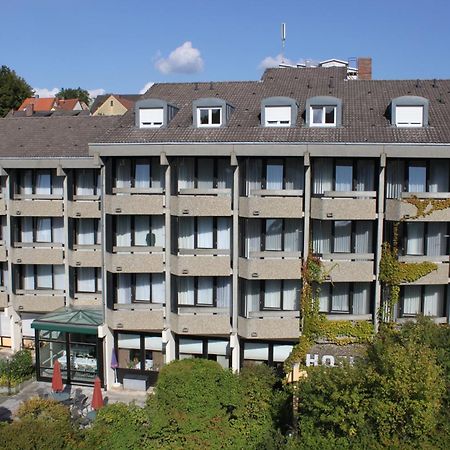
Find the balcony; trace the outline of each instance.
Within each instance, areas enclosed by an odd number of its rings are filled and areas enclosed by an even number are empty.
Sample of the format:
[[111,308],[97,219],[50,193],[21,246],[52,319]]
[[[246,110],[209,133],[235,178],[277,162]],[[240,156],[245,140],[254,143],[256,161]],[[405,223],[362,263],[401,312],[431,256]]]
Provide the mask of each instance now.
[[51,290],[17,290],[15,295],[11,295],[11,303],[15,310],[21,312],[48,312],[53,311],[64,306],[65,302],[64,298],[63,291]]
[[70,300],[71,305],[78,306],[102,306],[102,292],[94,293],[79,293],[75,292],[73,296]]
[[[402,193],[402,199],[386,199],[386,212],[385,216],[386,220],[394,221],[405,220],[413,220],[418,212],[415,206],[407,202],[407,198],[416,197],[422,200],[434,200],[432,199],[443,200],[450,199],[450,193],[444,192],[439,193],[435,192],[423,192],[419,193]],[[422,221],[445,222],[450,221],[450,208],[446,208],[441,210],[435,211],[428,215],[419,218],[418,220]]]
[[263,252],[253,252],[250,254],[251,258],[239,258],[239,276],[246,279],[301,279],[301,270],[302,262],[300,252],[287,252],[265,251]]
[[107,214],[141,215],[160,215],[164,213],[164,204],[165,198],[162,189],[147,190],[152,192],[152,195],[137,194],[129,195],[105,195],[105,210]]
[[229,216],[232,214],[231,207],[231,189],[181,189],[178,196],[171,196],[171,214],[178,216]]
[[231,328],[230,310],[226,308],[206,307],[184,306],[178,306],[178,314],[170,313],[170,323],[172,331],[178,334],[193,335],[229,335]]
[[93,245],[91,246],[74,246],[74,249],[69,251],[68,256],[69,261],[69,265],[75,267],[102,267],[102,254],[100,245]]
[[108,309],[106,311],[106,322],[110,328],[117,330],[121,329],[131,331],[138,330],[147,331],[151,330],[160,331],[164,328],[164,305],[160,304],[140,303],[134,303],[130,304],[114,304],[114,310]]
[[300,315],[299,311],[257,311],[249,313],[249,318],[238,316],[238,335],[246,339],[298,339],[299,335],[300,319]]
[[[208,250],[209,252],[214,251],[217,255],[207,254],[198,254],[199,250],[195,250],[196,254],[171,255],[171,273],[180,276],[230,276],[231,272],[231,259],[228,250]],[[225,254],[220,254],[220,252],[228,252]],[[188,252],[185,249],[183,253]]]
[[60,243],[15,243],[13,248],[10,249],[11,255],[11,261],[15,264],[40,264],[59,265],[64,263],[64,251]]
[[106,253],[105,259],[106,269],[111,272],[116,273],[120,272],[127,273],[159,273],[164,271],[165,254],[163,253],[163,249],[158,247],[150,247],[146,248],[140,247],[114,247],[113,252],[128,252],[126,253]]
[[253,217],[270,218],[274,217],[291,218],[298,218],[303,216],[303,190],[252,190],[252,197],[239,197],[239,215],[242,217],[255,218]]
[[4,287],[0,287],[0,308],[4,309],[5,308],[8,306],[8,294]]
[[346,253],[321,254],[325,272],[329,274],[330,279],[334,282],[370,282],[375,279],[374,268],[374,254]]
[[437,264],[437,270],[433,271],[427,275],[412,283],[406,283],[404,284],[421,285],[448,284],[449,280],[449,257],[447,256],[438,257],[424,256],[402,256],[398,258],[400,262],[417,263],[426,261],[433,262]]
[[60,217],[64,215],[64,203],[60,196],[55,198],[47,195],[16,195],[14,200],[11,201],[11,216],[26,216],[49,217]]
[[377,218],[376,209],[376,191],[353,191],[349,192],[331,191],[326,191],[322,197],[313,197],[311,200],[311,218],[315,219],[326,220],[373,220]]
[[73,201],[68,201],[68,216],[74,218],[101,218],[101,205],[100,201],[99,196],[93,196],[89,197],[85,196],[74,196]]

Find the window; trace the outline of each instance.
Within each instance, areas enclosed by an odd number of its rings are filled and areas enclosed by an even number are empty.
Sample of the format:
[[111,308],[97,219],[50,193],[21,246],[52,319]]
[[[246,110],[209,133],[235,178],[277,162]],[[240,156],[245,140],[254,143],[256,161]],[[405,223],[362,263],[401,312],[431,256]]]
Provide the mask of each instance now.
[[417,193],[426,192],[449,192],[449,159],[443,159],[420,160],[400,159],[391,159],[387,161],[386,174],[386,192],[387,198],[400,198],[403,192]]
[[[2,288],[6,288],[8,284],[8,265],[6,262],[2,262],[1,264],[0,262],[0,287]],[[0,329],[1,331],[1,327]]]
[[201,358],[216,361],[225,369],[230,368],[231,359],[230,358],[231,352],[229,340],[221,339],[208,339],[199,337],[194,339],[192,338],[177,337],[176,344],[176,355],[177,359]]
[[393,99],[390,106],[391,118],[391,122],[393,126],[409,128],[414,127],[416,128],[428,126],[429,106],[429,100],[423,97],[415,96],[404,96]]
[[247,317],[251,317],[252,313],[266,310],[287,311],[298,311],[299,307],[299,300],[300,284],[298,280],[252,280],[240,279],[241,291],[241,314]]
[[115,161],[115,186],[118,193],[122,192],[126,192],[127,189],[139,189],[162,188],[164,187],[164,171],[161,166],[158,158],[121,158],[116,160]]
[[291,126],[291,106],[265,106],[265,126]]
[[175,185],[174,190],[179,192],[185,189],[231,189],[233,177],[233,170],[230,164],[229,158],[196,158],[189,157],[185,158],[178,158],[176,161],[176,172],[177,176],[174,179]]
[[336,126],[336,106],[312,106],[310,112],[312,119],[311,126]]
[[65,240],[64,223],[63,217],[22,217],[20,218],[16,218],[13,230],[15,242],[25,244],[30,243],[51,243],[64,244]]
[[265,251],[279,252],[301,252],[303,241],[303,225],[301,219],[280,219],[243,219],[242,223],[243,237],[242,235],[241,255],[247,258],[254,257],[254,254]]
[[398,127],[423,127],[423,106],[396,106],[396,115],[395,113],[396,120],[395,125]]
[[115,286],[115,300],[117,304],[144,303],[165,304],[165,281],[163,273],[120,273],[118,274],[114,274],[113,282]]
[[370,308],[372,288],[370,283],[323,283],[318,287],[319,295],[319,311],[326,313],[364,315],[370,314]]
[[242,346],[243,348],[243,366],[246,367],[264,363],[275,367],[280,374],[284,373],[283,370],[283,363],[291,353],[295,343],[283,342],[285,341],[275,342],[264,342],[251,340],[251,341],[243,342]]
[[163,344],[161,335],[142,333],[138,333],[134,334],[125,332],[119,333],[116,332],[114,336],[115,344],[117,351],[117,356],[119,368],[131,370],[147,370],[158,371],[164,366]]
[[164,216],[135,215],[135,216],[123,215],[113,216],[114,226],[114,245],[118,247],[165,247],[164,222]]
[[101,178],[100,171],[92,169],[76,169],[75,174],[74,195],[79,196],[93,196],[101,194]]
[[439,317],[444,317],[445,313],[446,296],[449,288],[443,285],[412,285],[408,286],[403,286],[401,290],[401,315],[404,317],[409,317],[421,314],[428,316]]
[[174,277],[175,297],[176,306],[195,306],[225,308],[229,308],[231,304],[231,277]]
[[74,270],[75,277],[74,284],[76,293],[98,293],[102,292],[102,283],[101,268],[97,267],[79,267]]
[[139,110],[140,128],[159,128],[163,126],[164,122],[164,108],[140,108]]
[[216,249],[229,250],[231,247],[231,218],[227,217],[174,217],[173,229],[176,234],[172,241],[175,246],[178,242],[178,247],[174,249],[174,253],[178,252],[185,253],[183,250],[206,249]]
[[101,245],[101,232],[100,219],[88,218],[84,218],[82,219],[73,219],[74,229],[74,241],[75,245],[80,246],[84,246]]
[[262,194],[260,191],[265,190],[295,190],[302,191],[304,182],[304,168],[302,158],[288,158],[246,158],[243,165],[241,184],[242,188],[242,195],[248,196]]
[[41,196],[44,198],[47,196],[63,198],[63,190],[64,176],[56,176],[56,170],[44,170],[38,169],[34,170],[30,169],[28,170],[22,170],[18,171],[14,189],[15,195],[23,195],[21,196],[36,195]]
[[349,253],[354,253],[365,254],[373,252],[373,222],[369,221],[339,221],[313,220],[311,228],[312,232],[313,253],[318,254]]
[[317,158],[313,160],[312,169],[312,187],[313,195],[323,195],[329,191],[344,192],[359,191],[370,192],[376,189],[375,177],[376,165],[375,161],[370,159],[352,159],[330,158]]
[[403,255],[420,256],[424,255],[429,256],[445,256],[449,254],[448,245],[449,226],[447,222],[421,222],[414,221],[410,222],[401,222],[399,230],[402,237],[401,242],[403,242]]
[[28,290],[64,290],[65,283],[64,279],[65,271],[64,265],[18,265],[17,268],[19,281],[18,286],[19,289]]
[[214,127],[222,125],[222,107],[197,107],[197,121],[198,127]]

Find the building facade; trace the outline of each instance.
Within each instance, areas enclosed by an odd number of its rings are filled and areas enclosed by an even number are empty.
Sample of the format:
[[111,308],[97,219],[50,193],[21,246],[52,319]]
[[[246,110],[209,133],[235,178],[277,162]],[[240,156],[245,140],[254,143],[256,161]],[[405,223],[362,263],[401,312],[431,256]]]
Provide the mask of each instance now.
[[[301,266],[309,252],[319,255],[331,274],[320,291],[320,311],[333,320],[376,321],[384,294],[378,278],[382,243],[392,240],[394,224],[399,224],[399,249],[401,261],[433,261],[438,268],[415,283],[404,283],[394,317],[400,322],[424,313],[445,324],[449,319],[449,207],[418,218],[409,198],[450,199],[450,80],[388,81],[347,79],[347,68],[269,68],[259,82],[156,84],[136,104],[134,110],[121,118],[86,117],[5,119],[1,123],[1,148],[2,288],[0,295],[2,341],[16,348],[38,337],[41,377],[49,373],[55,355],[78,367],[68,381],[89,380],[82,372],[98,371],[108,386],[115,380],[110,364],[113,348],[117,357],[119,382],[131,374],[141,374],[153,381],[162,365],[177,358],[204,357],[236,370],[247,364],[263,362],[280,367],[298,339],[300,323]],[[74,314],[64,320],[47,314],[56,311]],[[101,318],[89,316],[92,311],[103,311]],[[58,332],[57,323],[67,322]]]

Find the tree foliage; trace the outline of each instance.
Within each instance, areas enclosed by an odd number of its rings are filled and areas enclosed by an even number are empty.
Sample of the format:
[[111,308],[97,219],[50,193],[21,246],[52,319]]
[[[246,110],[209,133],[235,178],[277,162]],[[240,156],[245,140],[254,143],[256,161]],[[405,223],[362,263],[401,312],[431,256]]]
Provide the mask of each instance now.
[[66,99],[72,99],[76,98],[83,102],[87,105],[89,105],[90,101],[90,96],[88,91],[79,87],[77,88],[61,88],[61,89],[56,95],[57,98]]
[[17,75],[15,71],[4,65],[0,69],[0,117],[3,117],[12,109],[16,110],[26,98],[33,96],[33,90],[29,84],[21,77]]

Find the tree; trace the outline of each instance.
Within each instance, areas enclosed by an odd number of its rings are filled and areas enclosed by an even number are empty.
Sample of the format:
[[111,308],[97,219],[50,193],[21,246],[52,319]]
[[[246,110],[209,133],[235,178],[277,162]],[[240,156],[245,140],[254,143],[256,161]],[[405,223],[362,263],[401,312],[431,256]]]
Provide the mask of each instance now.
[[0,69],[0,117],[4,117],[11,109],[16,109],[20,106],[24,99],[34,96],[33,90],[29,84],[21,77],[17,75],[15,71],[4,65]]
[[77,88],[61,88],[61,89],[56,95],[57,98],[66,99],[72,99],[76,98],[83,102],[87,105],[89,105],[90,101],[90,97],[88,91],[79,87]]

